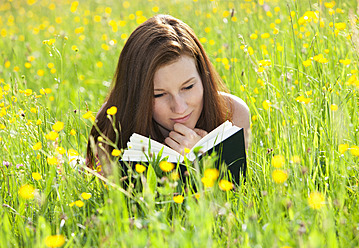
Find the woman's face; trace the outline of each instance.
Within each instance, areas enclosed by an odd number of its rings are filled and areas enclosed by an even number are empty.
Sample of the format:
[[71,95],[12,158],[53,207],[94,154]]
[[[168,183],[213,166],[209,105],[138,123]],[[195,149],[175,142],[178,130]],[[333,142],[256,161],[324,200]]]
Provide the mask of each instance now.
[[191,129],[195,128],[197,122],[201,114],[203,106],[203,84],[196,68],[195,62],[193,58],[183,54],[179,59],[172,63],[161,67],[155,72],[154,79],[154,94],[153,119],[159,124],[160,129],[164,136],[168,136],[168,132],[172,130],[175,123],[181,123]]

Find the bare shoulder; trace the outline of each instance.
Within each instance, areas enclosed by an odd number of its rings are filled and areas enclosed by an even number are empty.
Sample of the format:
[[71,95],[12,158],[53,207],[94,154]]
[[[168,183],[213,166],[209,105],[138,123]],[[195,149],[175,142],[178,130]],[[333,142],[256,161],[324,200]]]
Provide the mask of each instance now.
[[226,100],[230,106],[233,112],[232,113],[232,118],[233,124],[243,128],[249,128],[250,124],[249,125],[250,114],[248,105],[240,98],[234,95],[228,93],[220,92],[220,93]]
[[248,105],[240,98],[234,95],[228,93],[220,92],[220,96],[221,94],[225,99],[229,105],[232,111],[232,120],[233,124],[244,129],[245,139],[245,145],[247,149],[249,145],[251,137],[250,132],[251,134],[250,127],[250,114]]

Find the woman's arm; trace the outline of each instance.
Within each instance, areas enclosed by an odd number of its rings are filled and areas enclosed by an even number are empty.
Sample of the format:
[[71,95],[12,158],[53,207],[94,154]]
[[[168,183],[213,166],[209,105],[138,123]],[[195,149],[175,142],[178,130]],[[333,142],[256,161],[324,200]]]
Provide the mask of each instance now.
[[247,150],[250,143],[250,114],[249,109],[246,103],[240,98],[234,95],[228,93],[220,92],[221,95],[225,97],[226,101],[230,104],[230,107],[232,111],[232,120],[233,124],[244,129],[245,141],[245,146]]

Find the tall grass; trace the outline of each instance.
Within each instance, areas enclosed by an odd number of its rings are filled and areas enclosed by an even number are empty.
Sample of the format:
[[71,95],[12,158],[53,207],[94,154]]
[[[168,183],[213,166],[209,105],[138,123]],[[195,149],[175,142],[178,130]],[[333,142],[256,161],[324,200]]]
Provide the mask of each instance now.
[[[355,247],[359,245],[358,166],[359,146],[358,127],[358,56],[357,1],[326,2],[322,1],[138,1],[124,2],[102,1],[81,1],[13,0],[0,2],[0,182],[0,247],[44,247],[49,246],[78,247],[204,247],[286,247]],[[248,162],[246,182],[229,191],[220,190],[217,180],[212,187],[205,187],[201,181],[203,174],[194,174],[199,192],[183,192],[184,202],[176,203],[173,197],[178,190],[177,182],[170,173],[161,172],[155,163],[142,174],[132,171],[134,184],[143,187],[139,191],[128,188],[124,193],[119,168],[114,166],[111,175],[105,178],[100,175],[102,167],[95,171],[85,168],[84,161],[88,135],[94,116],[102,104],[111,83],[119,53],[129,35],[140,22],[158,13],[168,13],[183,20],[191,26],[201,40],[213,63],[232,93],[245,100],[251,111],[251,145],[247,152]],[[204,165],[211,167],[213,160],[209,158]],[[275,158],[284,158],[284,162],[275,162]]]

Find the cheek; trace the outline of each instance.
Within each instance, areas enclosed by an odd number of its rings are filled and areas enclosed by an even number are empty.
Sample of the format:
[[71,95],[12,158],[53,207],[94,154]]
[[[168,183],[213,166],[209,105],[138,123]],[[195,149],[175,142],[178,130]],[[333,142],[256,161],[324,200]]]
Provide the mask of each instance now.
[[155,100],[153,106],[153,119],[158,122],[161,120],[161,115],[162,117],[165,110],[165,104],[164,104],[157,100]]

